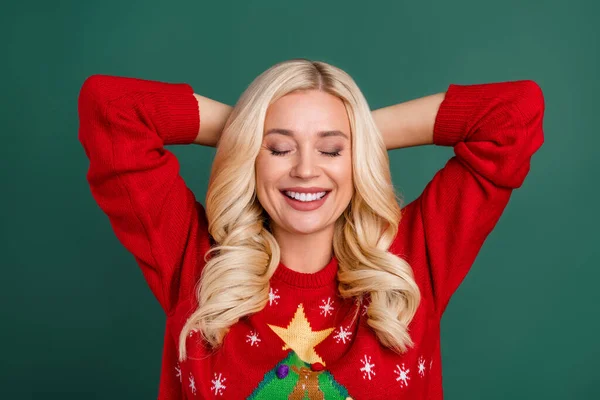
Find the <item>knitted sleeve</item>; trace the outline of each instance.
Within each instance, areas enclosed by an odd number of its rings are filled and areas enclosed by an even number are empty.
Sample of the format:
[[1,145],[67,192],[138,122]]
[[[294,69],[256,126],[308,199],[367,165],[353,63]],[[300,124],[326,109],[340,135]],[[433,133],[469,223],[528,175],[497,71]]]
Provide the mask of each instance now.
[[89,160],[87,178],[93,198],[108,217],[117,238],[134,257],[151,289],[167,315],[171,312],[181,297],[189,295],[198,279],[204,253],[209,248],[206,216],[202,206],[179,174],[179,163],[173,153],[165,149],[163,145],[192,143],[199,130],[200,120],[198,104],[191,87],[183,83],[171,83],[105,75],[91,75],[83,84],[78,97],[79,129],[78,137]]
[[524,80],[470,85],[450,85],[436,115],[433,140],[437,146],[453,146],[454,154],[429,182],[420,196],[404,208],[398,234],[390,250],[402,255],[410,254],[417,281],[424,282],[424,290],[431,295],[437,314],[441,317],[451,297],[466,276],[486,238],[495,226],[506,206],[513,190],[520,187],[529,171],[531,158],[544,142],[542,125],[545,106],[542,90],[533,80]]

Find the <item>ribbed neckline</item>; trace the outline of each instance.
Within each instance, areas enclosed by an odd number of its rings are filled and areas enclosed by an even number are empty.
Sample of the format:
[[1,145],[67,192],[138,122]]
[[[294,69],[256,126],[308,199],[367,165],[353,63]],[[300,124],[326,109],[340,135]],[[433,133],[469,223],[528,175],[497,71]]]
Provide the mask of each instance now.
[[335,256],[333,256],[326,266],[320,270],[313,273],[303,273],[292,270],[281,262],[279,264],[273,276],[273,278],[280,280],[290,285],[305,288],[316,288],[334,284],[336,281],[338,266],[338,262]]

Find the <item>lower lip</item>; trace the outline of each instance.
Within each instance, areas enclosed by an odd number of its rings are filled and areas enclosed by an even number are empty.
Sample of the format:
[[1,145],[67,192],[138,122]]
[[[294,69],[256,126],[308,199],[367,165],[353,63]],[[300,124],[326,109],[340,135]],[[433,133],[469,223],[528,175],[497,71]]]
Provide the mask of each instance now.
[[304,202],[288,197],[284,192],[280,192],[284,197],[289,205],[293,208],[300,211],[311,211],[317,209],[323,205],[328,196],[331,192],[329,191],[320,199],[308,202]]

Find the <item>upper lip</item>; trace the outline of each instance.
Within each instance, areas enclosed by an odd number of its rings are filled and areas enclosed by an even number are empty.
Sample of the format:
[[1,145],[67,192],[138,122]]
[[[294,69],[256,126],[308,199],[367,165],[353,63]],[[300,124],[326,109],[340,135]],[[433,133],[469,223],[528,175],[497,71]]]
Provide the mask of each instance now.
[[302,187],[293,187],[289,188],[281,189],[281,191],[287,191],[301,193],[312,193],[327,192],[331,190],[332,189],[328,189],[319,187],[306,187],[308,188]]

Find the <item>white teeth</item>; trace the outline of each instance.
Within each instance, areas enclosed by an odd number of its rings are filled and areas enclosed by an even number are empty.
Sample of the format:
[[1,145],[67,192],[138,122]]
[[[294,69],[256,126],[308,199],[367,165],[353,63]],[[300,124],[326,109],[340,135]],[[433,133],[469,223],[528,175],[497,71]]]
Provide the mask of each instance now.
[[310,193],[301,193],[295,192],[287,191],[284,193],[288,196],[300,201],[305,202],[306,202],[314,201],[323,198],[327,192]]

